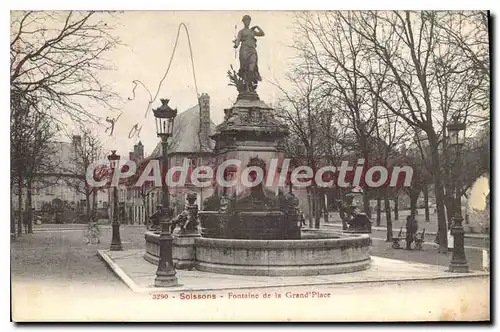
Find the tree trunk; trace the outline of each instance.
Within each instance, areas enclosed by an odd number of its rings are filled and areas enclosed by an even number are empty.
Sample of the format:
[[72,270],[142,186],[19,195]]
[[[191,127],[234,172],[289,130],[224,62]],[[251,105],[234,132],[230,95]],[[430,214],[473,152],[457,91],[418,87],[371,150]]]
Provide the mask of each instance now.
[[430,222],[429,202],[428,188],[427,186],[424,186],[423,192],[424,196],[425,217],[425,222]]
[[417,203],[420,192],[418,190],[412,189],[411,188],[410,195],[410,214],[414,215],[415,216],[417,212]]
[[369,198],[370,198],[367,193],[364,193],[363,196],[363,208],[364,212],[369,219],[371,219],[371,215],[370,202]]
[[380,227],[381,225],[381,198],[379,197],[377,197],[377,211],[376,226]]
[[28,179],[27,186],[26,207],[27,227],[27,232],[31,234],[33,233],[33,227],[32,198],[32,181]]
[[97,190],[95,187],[92,192],[92,220],[93,222],[97,222]]
[[338,206],[339,216],[342,222],[342,230],[347,230],[348,226],[345,217],[346,219],[346,215],[344,210],[344,206],[343,193],[341,188],[338,188],[337,192],[338,196],[338,198],[337,203],[338,201]]
[[397,194],[394,200],[394,215],[395,221],[398,221],[399,219],[399,200]]
[[324,189],[321,195],[320,200],[322,204],[320,205],[322,206],[324,222],[327,223],[328,223],[328,207],[327,200],[328,196]]
[[311,191],[312,190],[308,189],[307,197],[308,201],[308,207],[309,213],[308,217],[309,221],[309,228],[313,228],[314,227],[313,222],[313,203]]
[[387,196],[386,196],[384,200],[385,205],[386,225],[387,229],[387,233],[386,242],[392,242],[392,223],[390,202]]
[[[15,196],[11,195],[10,204],[10,222],[11,236],[14,240],[16,236],[16,230],[15,219],[14,208],[13,199],[11,199]],[[12,189],[12,186],[11,187]]]
[[444,194],[440,170],[440,166],[438,146],[437,138],[433,130],[428,131],[429,144],[431,148],[432,171],[434,180],[434,186],[436,202],[437,213],[438,221],[438,225],[439,251],[442,253],[448,253],[447,232],[447,228],[445,212],[444,205]]
[[313,187],[313,198],[314,202],[313,207],[314,211],[315,223],[315,228],[318,229],[320,228],[321,209],[320,200],[320,196],[316,187]]
[[22,180],[18,180],[18,215],[17,232],[18,236],[21,236],[22,234],[22,229],[23,225],[22,224],[23,220],[22,205]]
[[92,194],[90,190],[86,187],[85,191],[86,203],[86,214],[87,222],[90,223],[91,221],[91,212],[92,214],[90,200],[91,194]]

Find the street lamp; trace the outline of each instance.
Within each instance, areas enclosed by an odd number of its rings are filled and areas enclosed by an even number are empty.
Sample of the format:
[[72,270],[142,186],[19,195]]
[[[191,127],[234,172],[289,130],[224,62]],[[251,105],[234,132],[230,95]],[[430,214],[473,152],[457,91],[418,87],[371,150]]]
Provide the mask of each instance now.
[[[118,197],[117,186],[114,186],[113,191],[113,210],[112,233],[112,239],[110,247],[110,251],[119,251],[123,250],[121,241],[120,236],[120,229],[119,231],[120,224],[118,220]],[[116,150],[111,150],[111,154],[108,157],[113,176],[118,166],[118,161],[120,160],[120,156],[116,154]],[[111,185],[113,184],[111,180]]]
[[[161,231],[159,240],[160,250],[160,254],[158,266],[156,274],[155,283],[155,287],[171,287],[177,285],[176,271],[173,266],[172,247],[173,243],[173,239],[170,233],[170,218],[169,193],[165,178],[162,178],[162,204]],[[167,144],[168,138],[172,136],[174,120],[177,114],[177,109],[172,109],[168,104],[170,99],[161,99],[162,105],[158,108],[153,110],[156,123],[157,136],[161,138],[162,152],[162,177],[166,176],[168,169],[168,165]]]
[[461,211],[461,175],[460,177],[462,156],[461,155],[462,148],[465,142],[465,132],[466,126],[465,122],[460,121],[458,117],[454,117],[447,127],[449,138],[448,144],[455,150],[456,156],[454,168],[456,181],[455,184],[455,201],[453,221],[451,229],[451,234],[454,238],[453,255],[449,267],[449,272],[461,272],[459,273],[469,272],[469,270],[465,254],[464,245],[464,230],[462,224],[463,219]]

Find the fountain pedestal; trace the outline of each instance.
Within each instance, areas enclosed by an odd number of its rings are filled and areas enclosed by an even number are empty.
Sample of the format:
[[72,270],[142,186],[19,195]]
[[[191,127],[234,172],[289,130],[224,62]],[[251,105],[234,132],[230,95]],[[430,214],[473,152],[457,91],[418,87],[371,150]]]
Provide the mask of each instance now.
[[198,231],[180,231],[174,235],[173,246],[173,255],[174,267],[177,269],[191,269],[195,267],[196,261],[196,253],[195,240],[201,236]]
[[[269,164],[272,159],[282,160],[284,156],[283,151],[283,140],[289,133],[287,128],[274,117],[274,109],[259,100],[250,100],[240,99],[230,108],[224,110],[225,116],[223,123],[217,126],[215,134],[210,137],[216,141],[214,152],[216,162],[220,163],[226,160],[235,159],[241,162],[242,168],[254,157],[258,157],[264,161],[269,170]],[[238,193],[247,189],[239,186],[236,187]]]
[[[259,99],[256,93],[249,95],[241,92],[233,107],[225,110],[225,118],[211,138],[215,140],[214,157],[215,166],[225,163],[224,181],[233,182],[230,186],[222,186],[217,178],[214,194],[204,200],[202,210],[198,213],[201,229],[201,236],[197,233],[175,235],[173,246],[174,267],[179,268],[194,268],[200,271],[238,275],[293,276],[344,273],[369,269],[371,242],[369,235],[331,233],[320,230],[302,230],[297,198],[286,190],[286,185],[282,179],[287,167],[284,161],[283,142],[289,130],[274,117],[274,110]],[[147,245],[145,259],[152,261],[156,253],[156,236],[146,234]],[[251,174],[246,167],[263,170],[263,180],[254,186],[244,185],[243,180],[254,182],[257,177]],[[183,225],[188,220],[195,220],[195,214],[186,212],[172,223]],[[234,166],[229,167],[229,159]]]
[[[199,214],[204,236],[220,238],[270,240],[283,239],[300,239],[300,222],[297,209],[298,201],[293,195],[284,192],[285,181],[279,181],[279,176],[284,157],[283,148],[283,140],[289,133],[287,127],[274,118],[274,110],[257,98],[247,98],[243,95],[239,97],[235,104],[230,108],[225,110],[225,118],[223,123],[218,126],[216,132],[212,137],[216,142],[214,150],[215,163],[219,165],[229,160],[236,160],[240,165],[226,168],[225,178],[238,180],[228,188],[217,186],[213,195],[204,201],[203,211]],[[247,167],[256,167],[264,171],[264,179],[254,187],[246,187],[243,183],[243,170]]]

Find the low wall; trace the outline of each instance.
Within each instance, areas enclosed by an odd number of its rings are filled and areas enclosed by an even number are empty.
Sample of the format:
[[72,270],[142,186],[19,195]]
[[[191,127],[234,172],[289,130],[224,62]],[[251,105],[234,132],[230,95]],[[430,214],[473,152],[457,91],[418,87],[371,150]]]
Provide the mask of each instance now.
[[244,240],[199,238],[196,242],[196,270],[227,274],[250,275],[286,276],[314,275],[343,273],[364,270],[370,267],[370,254],[371,240],[368,235],[356,235],[345,237],[339,234],[339,238],[331,238],[331,233],[329,238],[306,235],[306,239],[296,240]]
[[[371,238],[367,235],[348,235],[319,230],[302,230],[302,240],[252,240],[205,238],[200,237],[194,239],[195,255],[195,269],[202,271],[227,274],[273,276],[291,276],[332,274],[352,272],[368,269],[370,265]],[[146,232],[146,252],[144,257],[149,263],[157,264],[159,253],[159,235],[151,232]],[[176,248],[174,239],[173,257],[176,257]]]
[[160,252],[159,241],[160,234],[155,232],[150,231],[146,231],[145,234],[145,250],[144,259],[150,263],[157,265],[158,265]]
[[[196,263],[195,256],[195,241],[201,235],[197,234],[184,234],[181,236],[173,236],[172,246],[172,252],[174,267],[180,269],[190,269],[194,268]],[[159,232],[146,231],[145,236],[145,250],[144,259],[150,263],[157,265],[159,260],[160,250],[159,240],[160,236]]]

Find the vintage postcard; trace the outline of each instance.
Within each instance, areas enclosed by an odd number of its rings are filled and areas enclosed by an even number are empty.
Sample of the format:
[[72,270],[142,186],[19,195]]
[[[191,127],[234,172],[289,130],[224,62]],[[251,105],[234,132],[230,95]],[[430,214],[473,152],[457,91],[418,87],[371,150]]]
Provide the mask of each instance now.
[[305,322],[490,321],[490,13],[486,11],[10,11],[10,154],[11,320],[15,322],[256,322]]

